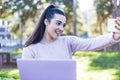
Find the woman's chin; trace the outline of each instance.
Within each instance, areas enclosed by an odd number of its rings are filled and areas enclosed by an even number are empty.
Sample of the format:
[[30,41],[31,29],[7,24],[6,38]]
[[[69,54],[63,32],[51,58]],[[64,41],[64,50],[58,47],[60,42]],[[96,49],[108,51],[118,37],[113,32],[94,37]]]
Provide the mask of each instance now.
[[59,36],[57,35],[58,36],[54,36],[55,41],[57,39],[58,39]]

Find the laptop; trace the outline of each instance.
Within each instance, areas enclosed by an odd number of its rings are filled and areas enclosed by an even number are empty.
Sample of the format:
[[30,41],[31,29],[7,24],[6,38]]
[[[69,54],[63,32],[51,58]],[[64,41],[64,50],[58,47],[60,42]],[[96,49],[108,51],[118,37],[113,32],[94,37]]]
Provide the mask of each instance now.
[[76,80],[76,62],[73,60],[45,60],[31,59],[27,60],[23,59],[18,59],[17,62],[17,66],[19,71],[20,79],[21,80]]

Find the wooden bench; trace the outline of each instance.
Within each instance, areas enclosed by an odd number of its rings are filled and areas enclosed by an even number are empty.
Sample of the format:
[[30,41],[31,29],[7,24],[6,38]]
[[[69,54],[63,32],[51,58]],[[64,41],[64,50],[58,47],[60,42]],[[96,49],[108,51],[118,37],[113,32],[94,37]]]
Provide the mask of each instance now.
[[16,60],[21,58],[21,54],[16,54],[18,55],[12,54],[11,57],[11,61],[12,63],[16,63]]
[[0,52],[0,65],[2,65],[6,64],[6,65],[10,64],[10,53],[8,52]]

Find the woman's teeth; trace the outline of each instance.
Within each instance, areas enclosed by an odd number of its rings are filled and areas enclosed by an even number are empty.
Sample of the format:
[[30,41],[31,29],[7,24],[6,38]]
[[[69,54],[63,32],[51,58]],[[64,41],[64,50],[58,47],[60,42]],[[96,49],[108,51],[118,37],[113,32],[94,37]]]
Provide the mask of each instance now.
[[56,32],[57,36],[61,35],[60,34],[60,32]]

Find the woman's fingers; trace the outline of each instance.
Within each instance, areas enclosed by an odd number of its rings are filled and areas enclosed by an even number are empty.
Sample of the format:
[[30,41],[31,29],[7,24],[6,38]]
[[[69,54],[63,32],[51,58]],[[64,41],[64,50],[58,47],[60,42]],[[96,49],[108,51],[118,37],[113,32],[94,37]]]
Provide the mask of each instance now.
[[120,30],[120,18],[116,18],[115,23],[116,21],[116,27],[115,25],[116,29]]
[[120,26],[116,26],[114,27],[120,31]]

